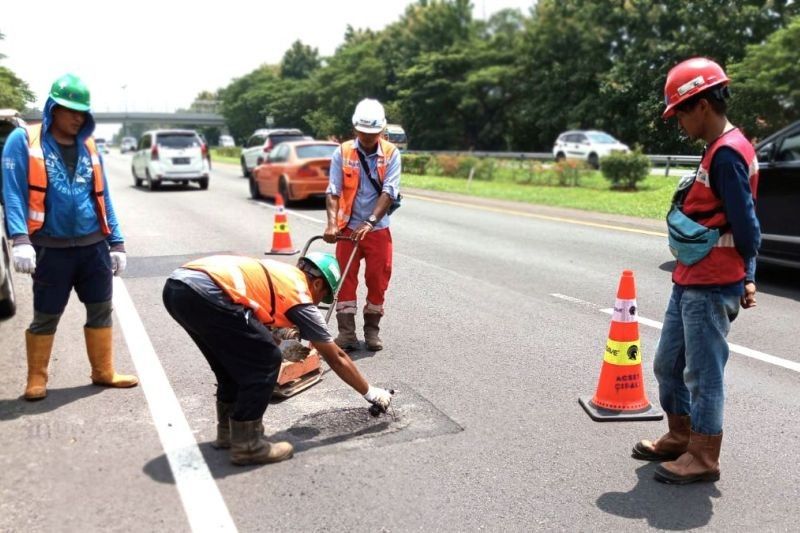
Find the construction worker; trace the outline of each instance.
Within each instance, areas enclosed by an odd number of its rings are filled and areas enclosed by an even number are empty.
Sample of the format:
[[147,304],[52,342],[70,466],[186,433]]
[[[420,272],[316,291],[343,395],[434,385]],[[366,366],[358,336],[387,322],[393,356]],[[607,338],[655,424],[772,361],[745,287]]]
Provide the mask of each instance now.
[[28,375],[24,398],[31,401],[46,398],[49,362],[55,333],[73,287],[86,308],[85,339],[93,384],[114,387],[133,387],[139,382],[135,376],[117,374],[114,369],[112,343],[112,276],[121,274],[127,265],[124,242],[111,200],[102,160],[92,137],[95,125],[90,109],[90,91],[77,76],[67,74],[54,81],[45,105],[42,124],[16,129],[9,137],[3,150],[4,196],[8,233],[13,241],[13,261],[16,272],[32,274],[33,280],[33,319],[26,332]]
[[309,341],[339,377],[384,413],[392,401],[389,391],[369,385],[348,355],[334,343],[317,305],[320,301],[330,304],[340,279],[339,265],[332,254],[313,252],[300,259],[297,267],[274,261],[227,255],[213,256],[192,261],[175,270],[164,286],[163,299],[167,311],[188,333],[207,360],[217,379],[217,437],[212,446],[219,449],[230,449],[231,461],[237,465],[261,464],[281,461],[292,457],[293,447],[289,442],[270,442],[264,437],[262,418],[277,382],[283,356],[269,328],[297,328],[300,337]]
[[758,181],[758,164],[752,144],[726,118],[729,79],[718,64],[706,58],[693,58],[678,64],[668,74],[665,87],[666,108],[662,118],[675,116],[680,127],[690,139],[706,141],[706,147],[697,173],[679,186],[668,218],[669,234],[689,229],[692,234],[704,233],[703,238],[693,242],[689,239],[676,239],[669,244],[678,261],[671,277],[674,283],[654,363],[661,405],[667,414],[669,431],[656,441],[642,440],[634,446],[633,455],[639,459],[665,461],[654,472],[659,481],[678,484],[718,480],[720,476],[719,458],[723,431],[724,370],[729,354],[726,337],[740,307],[747,309],[756,306],[755,260],[760,241],[760,230],[754,207]]
[[[332,158],[326,204],[327,210],[327,226],[323,236],[328,243],[336,242],[336,256],[341,264],[345,264],[355,246],[359,246],[354,260],[343,281],[336,308],[339,335],[334,342],[344,349],[358,348],[355,321],[357,306],[356,293],[360,260],[365,260],[366,302],[364,308],[364,334],[367,347],[371,352],[383,349],[379,325],[384,312],[385,295],[392,272],[392,237],[389,227],[392,204],[398,202],[401,168],[400,151],[390,142],[382,138],[386,123],[384,108],[377,100],[365,99],[358,103],[352,118],[356,139],[343,143],[334,153]],[[338,235],[351,238],[337,240]]]

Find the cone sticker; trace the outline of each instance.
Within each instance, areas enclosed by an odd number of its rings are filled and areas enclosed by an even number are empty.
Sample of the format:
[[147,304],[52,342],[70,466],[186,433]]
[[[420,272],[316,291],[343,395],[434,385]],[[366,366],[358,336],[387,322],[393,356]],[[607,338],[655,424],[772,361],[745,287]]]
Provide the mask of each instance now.
[[596,392],[592,398],[582,397],[578,401],[594,421],[650,420],[661,420],[664,414],[652,407],[645,392],[641,361],[642,357],[639,334],[636,295],[633,271],[624,270],[620,280],[607,341],[603,356],[603,362]]
[[276,210],[274,218],[273,230],[272,247],[270,251],[265,253],[265,255],[292,255],[298,253],[298,249],[294,248],[291,239],[287,217],[284,206],[283,196],[278,192],[275,197],[275,202]]

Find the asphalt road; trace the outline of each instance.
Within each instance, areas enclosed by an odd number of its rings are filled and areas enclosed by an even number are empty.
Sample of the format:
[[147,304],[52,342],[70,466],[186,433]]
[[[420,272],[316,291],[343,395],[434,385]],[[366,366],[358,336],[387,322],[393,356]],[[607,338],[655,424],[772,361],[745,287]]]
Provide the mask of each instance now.
[[[723,531],[785,531],[797,529],[800,355],[796,335],[800,309],[800,283],[790,271],[761,270],[757,309],[741,312],[728,339],[738,347],[727,367],[727,407],[720,483],[683,487],[665,486],[652,480],[653,465],[629,458],[632,443],[662,434],[664,422],[595,423],[581,410],[576,398],[594,393],[603,355],[617,283],[623,268],[635,271],[640,316],[661,322],[669,293],[671,260],[659,222],[410,192],[392,224],[396,260],[383,323],[385,351],[353,353],[369,381],[398,389],[394,417],[369,418],[364,401],[329,371],[320,384],[294,398],[269,406],[265,418],[266,429],[294,441],[298,452],[292,460],[271,466],[239,468],[229,465],[226,453],[209,447],[214,435],[214,378],[197,349],[162,307],[161,292],[166,276],[188,259],[222,251],[261,255],[270,245],[274,210],[270,202],[249,200],[246,183],[235,166],[215,165],[209,190],[171,186],[157,192],[133,187],[129,157],[115,153],[106,157],[114,201],[126,238],[130,265],[115,289],[115,346],[118,371],[137,371],[143,386],[124,391],[91,387],[82,334],[83,308],[73,296],[55,339],[48,399],[34,404],[20,400],[25,381],[24,331],[32,313],[30,279],[18,275],[19,314],[0,325],[0,531],[163,531],[212,530],[269,531],[524,531],[547,530],[590,531],[705,528]],[[317,200],[292,207],[288,220],[296,246],[323,230],[323,203]],[[658,403],[651,362],[660,330],[640,325],[648,397]]]

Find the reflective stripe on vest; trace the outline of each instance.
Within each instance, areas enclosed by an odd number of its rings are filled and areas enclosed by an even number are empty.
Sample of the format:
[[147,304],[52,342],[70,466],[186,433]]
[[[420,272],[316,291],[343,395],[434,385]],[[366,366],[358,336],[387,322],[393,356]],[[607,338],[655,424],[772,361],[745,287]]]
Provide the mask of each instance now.
[[[41,142],[41,124],[26,127],[28,136],[29,152],[28,182],[29,186],[28,215],[28,232],[31,236],[44,225],[45,215],[45,199],[47,191],[48,179]],[[111,233],[107,220],[104,192],[103,174],[102,169],[94,140],[90,138],[84,142],[91,158],[93,175],[93,195],[95,200],[96,212],[102,233],[107,236]]]
[[[341,146],[342,160],[342,189],[339,201],[339,209],[337,215],[337,221],[339,229],[344,229],[347,225],[351,215],[354,202],[359,188],[361,171],[361,166],[354,140],[344,142]],[[380,139],[380,149],[377,161],[377,180],[382,184],[385,177],[388,162],[397,148],[387,140]]]
[[[758,178],[758,163],[754,148],[738,129],[732,129],[721,136],[709,146],[701,161],[696,178],[685,198],[682,211],[689,216],[693,214],[706,214],[694,220],[707,227],[719,227],[724,228],[728,226],[721,199],[716,196],[711,186],[709,174],[714,155],[719,148],[726,146],[736,151],[748,165],[750,187],[754,200],[757,194]],[[719,285],[735,283],[745,278],[745,262],[736,249],[733,235],[728,228],[721,236],[719,240],[709,254],[698,262],[688,267],[678,262],[673,273],[673,281],[680,285]]]
[[270,260],[259,260],[242,256],[217,255],[203,258],[185,264],[182,268],[206,272],[233,302],[244,306],[252,310],[259,321],[271,327],[293,327],[286,315],[287,311],[296,305],[313,303],[305,274],[293,266]]

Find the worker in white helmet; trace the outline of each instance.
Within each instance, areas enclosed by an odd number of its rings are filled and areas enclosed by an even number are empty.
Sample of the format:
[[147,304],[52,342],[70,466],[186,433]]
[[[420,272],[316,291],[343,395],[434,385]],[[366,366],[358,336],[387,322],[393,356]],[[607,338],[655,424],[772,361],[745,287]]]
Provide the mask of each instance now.
[[[401,156],[397,147],[381,137],[387,123],[383,106],[375,99],[365,99],[357,104],[352,120],[356,138],[342,144],[333,154],[327,193],[327,227],[324,234],[326,242],[337,243],[336,253],[339,264],[346,264],[354,246],[358,246],[354,261],[343,280],[336,309],[339,333],[334,342],[346,350],[358,348],[355,319],[358,306],[356,293],[360,263],[364,259],[367,295],[363,313],[365,343],[369,351],[383,350],[379,324],[384,313],[384,301],[392,270],[392,239],[390,231],[390,215],[399,205],[400,196]],[[351,238],[337,240],[338,235]]]

